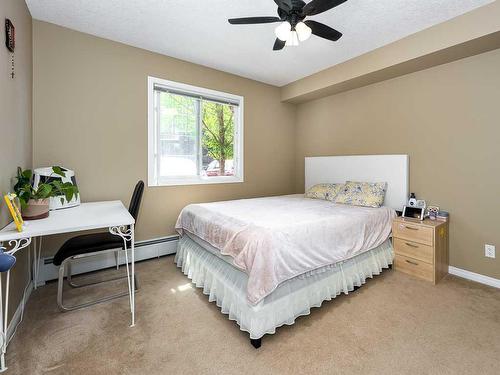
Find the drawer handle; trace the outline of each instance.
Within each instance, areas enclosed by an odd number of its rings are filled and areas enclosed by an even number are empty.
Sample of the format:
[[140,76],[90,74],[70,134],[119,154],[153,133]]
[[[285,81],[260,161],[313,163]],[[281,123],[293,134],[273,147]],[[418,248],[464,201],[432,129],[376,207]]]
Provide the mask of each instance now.
[[406,260],[407,263],[417,266],[420,265],[416,262],[410,261],[411,260]]
[[419,246],[406,242],[405,244],[410,247],[415,248],[419,248]]
[[420,229],[413,227],[409,226],[405,226],[406,230],[407,229],[418,231]]

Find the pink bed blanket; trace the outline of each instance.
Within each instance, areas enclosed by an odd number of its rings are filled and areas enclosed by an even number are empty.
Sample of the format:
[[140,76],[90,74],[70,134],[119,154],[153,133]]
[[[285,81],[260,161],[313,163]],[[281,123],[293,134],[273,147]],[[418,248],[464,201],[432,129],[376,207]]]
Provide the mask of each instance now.
[[235,265],[248,275],[247,292],[248,303],[255,305],[272,292],[283,282],[297,276],[353,257],[380,245],[389,237],[391,230],[391,223],[396,214],[394,210],[386,207],[371,208],[334,204],[328,201],[305,198],[302,194],[199,204],[192,204],[185,207],[179,215],[175,229],[182,235],[185,230],[209,243],[223,254],[232,257]]

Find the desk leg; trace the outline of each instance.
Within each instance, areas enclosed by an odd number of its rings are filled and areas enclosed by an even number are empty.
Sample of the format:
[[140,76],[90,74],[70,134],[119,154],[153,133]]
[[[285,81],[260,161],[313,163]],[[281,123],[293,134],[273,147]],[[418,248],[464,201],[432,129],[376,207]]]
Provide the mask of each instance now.
[[[10,278],[10,269],[6,275],[5,300],[5,311],[3,305],[3,299],[2,280],[0,274],[0,336],[1,342],[0,365],[0,372],[7,370],[5,359],[6,352],[8,343],[8,311],[9,300]],[[7,253],[12,255],[23,248],[27,247],[31,242],[31,238],[23,238],[18,240],[12,240],[8,242],[11,249],[5,253]]]
[[38,245],[38,254],[36,260],[36,278],[35,283],[36,287],[38,287],[39,277],[40,264],[41,258],[42,240],[43,237],[39,235],[37,243]]
[[135,226],[133,223],[130,228],[131,232],[131,288],[131,327],[135,326]]
[[[131,314],[131,327],[135,326],[135,242],[135,228],[133,223],[127,230],[127,226],[121,226],[109,227],[109,233],[119,236],[123,239],[126,261],[126,265],[128,281],[129,295],[129,299]],[[131,257],[131,270],[129,273],[129,264],[127,252],[127,241],[131,242],[130,243]]]
[[34,250],[33,258],[33,262],[32,266],[33,272],[32,279],[34,286],[35,291],[37,288],[37,248],[38,250],[37,241],[37,237],[34,237],[32,242]]
[[33,272],[33,276],[34,288],[36,291],[38,284],[39,275],[39,271],[41,256],[42,238],[41,236],[39,237],[34,237],[33,239],[34,249]]

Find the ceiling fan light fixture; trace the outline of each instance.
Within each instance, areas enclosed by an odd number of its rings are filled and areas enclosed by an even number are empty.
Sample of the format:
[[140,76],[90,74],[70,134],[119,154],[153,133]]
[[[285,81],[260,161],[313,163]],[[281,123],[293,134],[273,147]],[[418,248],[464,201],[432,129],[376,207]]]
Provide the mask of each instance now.
[[299,44],[299,40],[297,31],[293,30],[293,32],[292,30],[289,37],[286,41],[286,46],[298,46]]
[[312,29],[303,22],[299,22],[296,26],[295,29],[297,33],[299,41],[303,42],[310,38],[310,37],[312,33]]
[[287,41],[289,38],[291,34],[291,24],[287,21],[286,21],[282,23],[277,27],[276,26],[275,33],[276,37],[282,41]]
[[278,24],[275,29],[276,39],[272,47],[273,51],[281,51],[287,46],[297,46],[302,42],[306,41],[313,35],[334,42],[338,41],[342,36],[341,32],[332,28],[329,26],[311,19],[304,21],[308,17],[324,13],[344,3],[349,0],[273,0],[278,7],[277,12],[277,16],[258,16],[234,18],[227,19],[231,25]]

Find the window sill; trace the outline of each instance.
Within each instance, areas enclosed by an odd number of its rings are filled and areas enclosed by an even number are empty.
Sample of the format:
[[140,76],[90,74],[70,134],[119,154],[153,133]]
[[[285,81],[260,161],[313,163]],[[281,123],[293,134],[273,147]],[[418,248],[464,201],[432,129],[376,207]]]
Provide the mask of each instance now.
[[166,179],[162,181],[149,181],[148,186],[150,187],[173,186],[201,185],[221,184],[232,183],[243,183],[244,181],[243,177],[225,176],[217,176],[219,177],[200,178],[202,177],[190,178],[178,178]]

